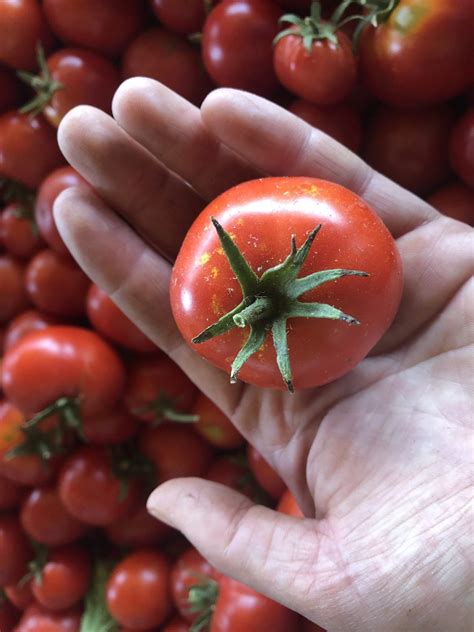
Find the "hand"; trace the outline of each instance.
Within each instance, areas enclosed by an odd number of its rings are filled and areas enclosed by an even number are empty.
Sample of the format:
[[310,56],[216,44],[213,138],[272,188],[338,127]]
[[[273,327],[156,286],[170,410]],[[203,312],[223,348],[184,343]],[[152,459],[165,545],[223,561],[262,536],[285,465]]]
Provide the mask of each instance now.
[[[57,201],[54,212],[62,235],[80,265],[228,416],[276,469],[297,498],[307,518],[299,520],[253,504],[238,493],[211,482],[192,478],[167,481],[152,494],[148,505],[152,513],[181,531],[217,568],[333,631],[455,631],[470,630],[472,611],[472,469],[473,441],[468,422],[472,416],[472,357],[467,346],[472,335],[472,232],[468,226],[440,215],[433,208],[379,174],[338,143],[265,99],[232,90],[218,90],[207,97],[200,111],[155,81],[138,78],[125,82],[114,97],[114,119],[90,107],[80,106],[67,115],[58,131],[61,147],[68,160],[92,185],[98,194],[78,189],[66,190]],[[405,268],[405,291],[396,321],[371,355],[347,376],[322,388],[290,394],[230,384],[226,375],[204,362],[184,344],[173,322],[167,293],[171,264],[188,225],[206,203],[233,184],[262,175],[309,175],[338,182],[365,198],[396,237]]]

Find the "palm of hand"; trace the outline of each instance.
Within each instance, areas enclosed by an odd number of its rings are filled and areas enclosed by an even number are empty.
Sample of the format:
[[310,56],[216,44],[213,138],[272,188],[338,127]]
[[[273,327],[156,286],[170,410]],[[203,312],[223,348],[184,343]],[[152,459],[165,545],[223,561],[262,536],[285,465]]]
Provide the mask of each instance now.
[[[301,521],[254,506],[237,494],[197,479],[169,481],[156,492],[152,503],[155,513],[180,529],[217,567],[333,630],[460,630],[469,628],[466,594],[469,586],[469,510],[472,439],[469,429],[468,283],[470,272],[469,228],[439,216],[430,206],[375,173],[335,142],[265,101],[223,91],[210,98],[201,113],[158,84],[145,79],[126,82],[115,99],[115,116],[130,138],[110,118],[89,108],[79,108],[67,117],[59,133],[63,149],[70,162],[88,179],[102,197],[79,190],[64,193],[56,207],[59,226],[73,253],[92,278],[112,294],[117,303],[232,417],[236,425],[282,475],[310,518]],[[226,377],[201,361],[184,346],[175,329],[167,302],[168,263],[156,253],[173,254],[189,221],[205,200],[235,183],[262,173],[281,173],[329,178],[354,189],[376,208],[397,238],[405,268],[406,286],[401,308],[395,323],[375,352],[346,377],[326,387],[293,395],[228,385]],[[163,228],[168,213],[173,213],[173,222]],[[192,184],[194,191],[185,186],[180,178]],[[219,139],[212,138],[206,124]]]

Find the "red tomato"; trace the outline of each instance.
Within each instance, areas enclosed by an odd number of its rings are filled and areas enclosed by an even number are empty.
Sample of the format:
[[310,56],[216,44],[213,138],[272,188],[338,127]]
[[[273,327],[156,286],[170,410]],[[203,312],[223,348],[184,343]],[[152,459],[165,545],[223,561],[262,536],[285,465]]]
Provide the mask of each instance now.
[[282,10],[270,0],[224,0],[213,9],[207,18],[203,29],[202,52],[205,67],[213,80],[220,86],[238,88],[266,96],[274,94],[279,88],[278,81],[273,69],[272,54],[272,43],[279,30],[278,21]]
[[[16,508],[22,501],[25,495],[25,488],[17,484],[4,476],[0,475],[0,511]],[[0,414],[0,433],[1,431],[1,412]],[[0,410],[3,405],[4,404],[0,404]],[[1,443],[1,436],[0,441]]]
[[139,446],[144,455],[154,464],[157,473],[158,483],[174,478],[192,476],[201,476],[208,469],[212,454],[210,446],[188,426],[168,423],[155,428],[151,427],[143,429],[139,435]]
[[38,604],[34,603],[25,611],[18,626],[14,632],[79,632],[80,627],[81,613],[80,609],[72,609],[61,612],[52,612]]
[[243,494],[255,502],[261,503],[262,499],[262,491],[255,480],[244,457],[233,455],[225,455],[215,459],[206,472],[205,479],[230,487]]
[[188,0],[186,4],[186,9],[174,0],[151,0],[150,4],[154,13],[162,25],[168,29],[177,33],[187,35],[199,32],[201,31],[206,17],[206,5],[213,5],[214,1],[198,0]]
[[32,550],[26,536],[22,530],[17,517],[13,514],[5,513],[0,516],[0,587],[6,586],[16,583],[26,574],[27,568],[27,564],[33,556]]
[[281,497],[286,488],[285,484],[280,477],[256,449],[251,445],[247,443],[247,457],[250,468],[257,481],[266,492],[276,499]]
[[194,425],[195,430],[208,441],[211,445],[225,449],[230,448],[235,448],[243,445],[244,439],[240,433],[224,413],[208,398],[204,394],[200,393],[197,398],[192,410],[193,414],[198,415],[198,420]]
[[39,41],[46,50],[52,48],[53,38],[44,16],[40,2],[36,0],[2,0],[0,16],[0,31],[3,35],[0,39],[0,62],[10,66],[15,69],[32,70],[36,65],[36,48]]
[[298,116],[316,128],[331,136],[355,152],[359,150],[362,138],[362,130],[360,113],[354,106],[349,103],[345,103],[329,106],[319,106],[303,100],[295,100],[288,107],[289,111]]
[[272,632],[287,632],[297,629],[298,615],[284,606],[260,594],[243,584],[225,576],[221,576],[219,580],[219,592],[210,626],[210,632],[246,632],[264,630],[272,630]]
[[125,377],[123,364],[116,352],[95,333],[78,327],[54,326],[41,331],[31,332],[5,353],[3,368],[3,389],[8,398],[26,414],[33,414],[63,397],[80,397],[79,406],[83,416],[92,415],[103,410],[110,409],[118,399],[122,391]]
[[279,502],[277,506],[277,511],[295,517],[303,518],[304,515],[298,505],[295,498],[289,490],[286,490],[281,497]]
[[171,609],[171,600],[169,592],[169,576],[170,570],[166,558],[161,554],[151,549],[142,549],[134,552],[123,559],[114,569],[107,584],[106,591],[107,607],[114,618],[122,625],[144,630],[159,625],[165,620]]
[[147,422],[160,422],[167,419],[173,420],[176,414],[187,413],[191,410],[198,391],[194,385],[174,362],[166,356],[161,354],[153,357],[143,357],[137,356],[128,365],[128,373],[124,399],[126,406],[130,413]]
[[8,255],[0,255],[0,285],[1,289],[0,296],[0,324],[6,323],[27,307],[28,301],[24,286],[24,270],[23,265]]
[[[217,366],[227,371],[248,336],[248,328],[238,327],[200,344],[191,342],[195,337],[240,303],[242,291],[223,251],[218,235],[211,225],[211,217],[215,218],[231,233],[253,272],[251,288],[255,287],[255,296],[250,292],[247,300],[252,301],[258,296],[257,308],[263,301],[266,311],[257,315],[257,321],[269,311],[278,324],[285,323],[286,314],[275,316],[273,280],[269,288],[261,287],[257,276],[282,262],[290,254],[292,235],[299,249],[319,224],[323,226],[303,265],[300,278],[316,271],[335,269],[359,270],[369,274],[367,278],[349,277],[330,282],[304,293],[303,302],[316,301],[330,305],[330,313],[335,308],[345,313],[345,322],[328,318],[293,318],[287,335],[295,389],[300,389],[327,383],[345,374],[365,356],[388,328],[398,308],[402,289],[402,274],[400,258],[394,241],[382,222],[362,199],[340,185],[316,179],[283,177],[254,180],[234,187],[218,197],[198,217],[187,234],[177,258],[171,280],[171,301],[175,320],[184,338],[197,352]],[[264,338],[272,319],[259,329],[258,349],[241,368],[239,376],[242,380],[262,387],[285,388],[277,363],[274,346]],[[347,314],[360,322],[359,326],[349,326]],[[285,332],[281,326],[276,333],[283,339]],[[280,288],[277,295],[280,302]]]
[[376,28],[367,27],[361,39],[360,48],[361,72],[371,92],[379,99],[391,105],[409,107],[438,103],[461,93],[472,80],[472,69],[466,60],[470,59],[473,23],[471,0],[401,0],[386,21]]
[[462,221],[474,227],[474,191],[461,182],[453,182],[439,189],[427,198],[427,202],[444,214],[455,219]]
[[92,416],[83,418],[82,423],[82,430],[87,443],[102,445],[107,445],[120,443],[129,439],[135,435],[139,428],[138,419],[133,416],[124,408],[123,404],[119,403],[116,407],[109,411],[98,413]]
[[337,34],[337,44],[325,39],[316,39],[312,42],[310,50],[307,49],[299,27],[295,26],[290,30],[295,34],[290,34],[279,39],[274,48],[273,61],[275,72],[280,82],[291,92],[308,101],[320,105],[329,105],[339,103],[349,95],[355,85],[357,74],[356,63],[349,38],[341,30]]
[[59,496],[57,489],[53,487],[39,487],[31,491],[22,504],[20,515],[22,527],[29,537],[42,544],[49,546],[60,546],[72,543],[83,535],[87,529],[85,525],[69,514]]
[[122,53],[127,44],[141,28],[145,17],[143,0],[120,0],[120,2],[105,2],[101,0],[43,0],[44,11],[51,27],[61,40],[69,44],[82,46],[115,58]]
[[[15,112],[4,113],[0,118],[0,176],[15,180],[34,190],[49,172],[65,162],[57,144],[55,131],[42,116],[33,117]],[[34,152],[34,160],[30,158]]]
[[36,310],[28,310],[23,312],[10,321],[6,329],[4,344],[4,350],[6,351],[26,335],[31,332],[45,329],[47,327],[57,324],[58,321],[53,317],[42,313]]
[[22,101],[24,91],[21,83],[13,71],[0,65],[0,114],[14,108],[18,107]]
[[[20,610],[24,610],[30,606],[34,599],[31,587],[31,580],[24,583],[23,578],[18,583],[5,587],[4,591],[11,603]],[[4,629],[0,627],[0,631]]]
[[[162,632],[189,632],[190,627],[188,623],[179,617],[175,617],[166,625],[162,628]],[[123,632],[128,632],[124,630]],[[134,632],[130,630],[129,632]]]
[[123,520],[115,522],[106,527],[105,531],[109,540],[118,546],[123,548],[130,547],[136,548],[153,546],[163,541],[164,538],[170,534],[171,528],[167,525],[153,517],[148,512],[145,505],[141,504],[133,510],[134,511],[126,516]]
[[19,611],[7,600],[4,600],[0,605],[0,630],[3,632],[11,632],[18,620],[20,615]]
[[65,546],[49,550],[45,565],[41,568],[41,574],[35,577],[32,582],[32,591],[37,601],[46,608],[53,610],[63,610],[77,604],[85,595],[88,589],[91,577],[91,560],[85,547],[75,544]]
[[30,262],[26,270],[25,283],[28,295],[32,303],[40,310],[53,315],[68,317],[76,317],[85,315],[86,297],[91,281],[72,259],[62,257],[52,250],[46,249],[38,253]]
[[35,219],[41,235],[47,244],[54,250],[62,255],[68,255],[69,251],[63,241],[57,229],[53,214],[53,205],[60,192],[71,187],[89,187],[88,183],[70,166],[65,166],[52,171],[42,182],[37,194],[35,208]]
[[426,194],[444,183],[449,177],[448,143],[453,121],[453,113],[447,105],[428,108],[407,110],[381,106],[375,111],[368,124],[365,140],[364,156],[370,165],[404,187],[420,195]]
[[[202,614],[201,611],[192,612],[193,604],[189,594],[190,589],[194,586],[201,584],[205,584],[211,580],[209,596],[213,598],[209,605],[213,605],[216,595],[218,585],[214,583],[218,576],[212,565],[194,548],[189,548],[181,554],[172,567],[170,579],[171,593],[174,604],[180,614],[187,622],[192,623]],[[213,584],[215,588],[213,592],[212,588]]]
[[458,176],[470,187],[474,189],[474,108],[470,108],[456,123],[451,134],[449,151],[451,166]]
[[5,207],[0,216],[0,241],[11,256],[28,259],[34,255],[41,247],[41,240],[36,226],[33,220],[25,214],[19,203],[11,203]]
[[158,27],[153,27],[141,33],[128,47],[122,60],[122,74],[124,79],[136,76],[145,76],[159,81],[196,105],[200,105],[204,98],[212,89],[212,84],[204,69],[201,59],[199,49],[191,44],[184,38]]
[[156,345],[150,340],[146,336],[115,304],[104,291],[93,283],[88,291],[86,308],[88,317],[95,329],[104,336],[117,344],[136,351],[144,352],[157,351]]

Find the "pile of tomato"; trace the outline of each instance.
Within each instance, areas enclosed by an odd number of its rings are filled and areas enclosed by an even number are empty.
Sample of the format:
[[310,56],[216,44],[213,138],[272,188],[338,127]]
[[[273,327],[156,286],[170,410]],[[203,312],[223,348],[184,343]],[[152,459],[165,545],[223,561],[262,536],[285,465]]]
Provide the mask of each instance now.
[[89,186],[61,157],[55,131],[65,113],[78,104],[89,104],[110,113],[113,94],[122,80],[139,75],[155,78],[198,106],[216,85],[244,89],[271,99],[360,154],[375,168],[425,199],[449,216],[474,225],[474,116],[471,68],[472,6],[469,0],[325,0],[315,4],[307,0],[119,0],[4,0],[0,5],[0,632],[211,631],[285,632],[320,629],[284,607],[216,571],[180,534],[148,515],[145,500],[155,485],[174,477],[199,476],[231,486],[254,500],[295,516],[303,516],[279,477],[215,405],[199,392],[179,368],[154,345],[77,266],[57,231],[51,209],[58,194],[72,185]]

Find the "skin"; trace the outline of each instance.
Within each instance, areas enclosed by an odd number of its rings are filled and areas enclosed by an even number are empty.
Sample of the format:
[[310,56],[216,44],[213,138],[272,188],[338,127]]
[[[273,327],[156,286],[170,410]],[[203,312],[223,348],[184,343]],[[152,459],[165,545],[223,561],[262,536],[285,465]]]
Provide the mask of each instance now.
[[[123,84],[113,100],[114,119],[85,106],[68,113],[60,128],[60,142],[66,157],[101,194],[70,189],[59,197],[54,210],[58,226],[71,251],[90,276],[113,297],[122,310],[158,344],[229,417],[289,486],[308,517],[302,520],[256,505],[235,491],[195,478],[167,481],[150,497],[149,508],[154,515],[180,530],[218,570],[291,607],[330,631],[376,632],[470,630],[472,610],[467,598],[472,584],[471,514],[472,454],[469,421],[472,410],[472,361],[468,323],[472,292],[472,231],[465,225],[443,216],[429,205],[371,169],[362,160],[334,141],[284,110],[260,98],[228,89],[213,92],[198,111],[161,85],[139,77]],[[171,264],[158,252],[174,256],[188,224],[205,203],[234,184],[260,174],[305,175],[329,179],[349,187],[374,207],[398,242],[405,272],[405,287],[401,307],[393,325],[370,356],[346,376],[333,384],[293,395],[228,383],[228,377],[202,360],[183,343],[172,320],[167,298]],[[184,188],[175,174],[194,187]]]

